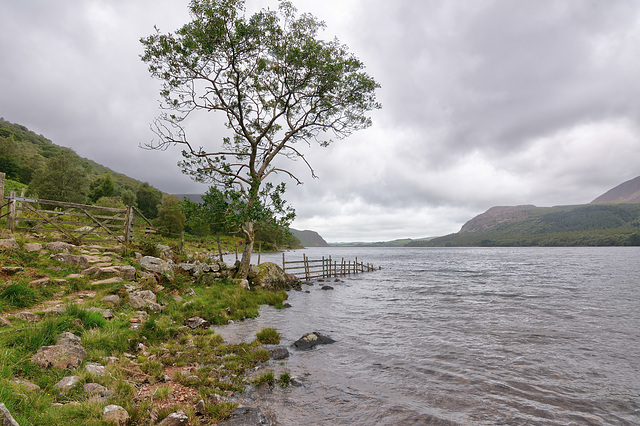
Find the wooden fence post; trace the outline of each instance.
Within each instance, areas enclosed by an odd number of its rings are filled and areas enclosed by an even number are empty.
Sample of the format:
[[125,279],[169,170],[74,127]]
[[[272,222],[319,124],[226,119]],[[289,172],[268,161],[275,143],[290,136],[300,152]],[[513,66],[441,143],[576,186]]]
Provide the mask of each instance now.
[[285,254],[283,251],[282,256],[282,266],[283,264],[282,268],[285,273],[286,271]]
[[[2,210],[4,203],[4,194],[5,178],[5,174],[4,172],[0,172],[0,218],[2,215]],[[7,218],[7,222],[8,224],[8,220]]]
[[218,235],[217,240],[217,244],[220,260],[220,262],[224,262],[223,258],[223,254],[221,248],[220,239]]
[[310,275],[308,259],[306,256],[306,254],[303,254],[304,263],[306,280],[309,281],[310,279]]
[[259,243],[259,247],[258,258],[257,262],[258,266],[260,264],[261,252],[261,240]]
[[[9,214],[7,220],[7,228],[12,232],[13,232],[15,228],[16,216],[16,203],[15,199],[11,199],[9,203],[8,208]],[[10,197],[16,197],[16,192],[12,190],[9,194]]]
[[133,228],[134,210],[131,206],[127,206],[125,216],[124,233],[124,237],[125,243],[131,242],[132,238]]

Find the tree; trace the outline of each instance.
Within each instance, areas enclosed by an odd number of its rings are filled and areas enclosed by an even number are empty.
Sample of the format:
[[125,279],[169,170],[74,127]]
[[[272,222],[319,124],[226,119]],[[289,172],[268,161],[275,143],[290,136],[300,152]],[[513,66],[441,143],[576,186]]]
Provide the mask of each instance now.
[[99,177],[94,180],[90,185],[90,190],[89,197],[92,202],[95,202],[99,199],[103,197],[111,197],[114,195],[115,189],[114,183],[111,174],[107,173],[103,177]]
[[180,201],[176,195],[163,195],[161,204],[158,207],[158,216],[155,222],[160,229],[162,231],[169,234],[180,234],[184,229],[186,218],[180,207]]
[[[297,11],[290,1],[280,1],[278,10],[262,10],[248,17],[244,15],[244,0],[191,0],[190,7],[192,20],[173,34],[156,33],[140,40],[145,48],[142,60],[148,64],[150,73],[162,81],[161,97],[163,110],[153,127],[159,139],[146,146],[151,149],[165,149],[172,145],[182,145],[184,160],[178,164],[193,180],[212,183],[228,195],[236,193],[246,243],[237,277],[244,278],[248,273],[255,236],[254,224],[263,209],[259,207],[261,189],[279,173],[288,176],[300,185],[301,180],[275,159],[283,157],[304,162],[314,178],[314,171],[298,144],[316,141],[323,147],[371,124],[367,112],[380,107],[375,98],[377,82],[363,71],[365,65],[336,40],[324,41],[317,37],[324,24],[311,14],[296,15]],[[185,122],[187,117],[199,111],[226,114],[227,136],[205,148],[187,137]],[[282,186],[272,185],[272,190]]]
[[149,185],[149,183],[145,182],[138,187],[136,193],[136,197],[138,209],[149,219],[155,219],[158,214],[158,206],[162,199],[162,193],[158,190]]
[[35,192],[39,198],[44,199],[76,203],[82,203],[86,202],[89,184],[89,179],[85,170],[80,161],[80,158],[71,151],[65,149],[54,156],[48,159],[44,166],[35,176],[29,185],[29,189]]

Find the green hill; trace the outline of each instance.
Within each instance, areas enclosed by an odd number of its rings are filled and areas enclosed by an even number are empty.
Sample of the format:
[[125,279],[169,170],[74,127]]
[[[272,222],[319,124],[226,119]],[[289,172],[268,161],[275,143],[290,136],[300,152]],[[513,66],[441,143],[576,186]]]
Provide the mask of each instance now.
[[78,156],[70,149],[57,145],[42,135],[38,135],[22,125],[13,123],[0,119],[0,171],[5,172],[8,179],[28,185],[37,171],[42,167],[47,160],[64,151],[72,152],[77,158],[87,173],[89,180],[93,180],[107,174],[111,174],[115,185],[134,191],[142,182],[112,170],[91,160]]
[[596,204],[548,207],[523,206],[509,207],[495,207],[467,222],[462,228],[460,232],[426,241],[413,241],[407,246],[416,247],[468,246],[609,246],[640,245],[640,204],[636,203]]

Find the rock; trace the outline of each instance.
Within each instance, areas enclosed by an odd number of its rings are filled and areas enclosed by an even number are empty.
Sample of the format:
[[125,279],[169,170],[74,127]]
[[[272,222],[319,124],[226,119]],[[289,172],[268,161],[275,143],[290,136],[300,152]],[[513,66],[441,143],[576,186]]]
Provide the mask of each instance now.
[[129,300],[129,305],[135,309],[141,309],[146,308],[147,304],[146,300],[139,296],[134,295],[130,295]]
[[89,262],[86,256],[82,255],[75,255],[62,252],[51,254],[51,258],[60,262],[62,262],[73,266],[77,266],[81,268],[86,268],[89,266]]
[[88,394],[95,395],[99,395],[103,397],[111,396],[114,392],[104,386],[97,383],[88,383],[83,387],[83,391]]
[[14,419],[9,411],[6,407],[4,403],[0,403],[0,425],[5,426],[19,426],[19,425]]
[[5,318],[4,317],[0,317],[0,325],[3,326],[11,327],[13,326],[11,322]]
[[157,301],[157,297],[155,293],[149,290],[139,290],[131,293],[131,296],[136,296],[148,301],[156,303]]
[[334,290],[333,286],[325,285],[321,287],[321,290]]
[[81,274],[71,274],[66,276],[67,279],[81,279],[85,277],[85,275]]
[[107,278],[109,279],[92,281],[90,285],[98,285],[113,284],[122,283],[122,278],[118,277]]
[[206,406],[204,400],[200,399],[194,406],[194,409],[195,413],[201,415],[206,413]]
[[119,426],[123,426],[128,424],[130,420],[130,417],[128,413],[123,407],[116,405],[109,405],[104,408],[102,414],[104,421],[114,423]]
[[108,320],[114,318],[115,316],[110,309],[104,309],[95,307],[91,307],[87,310],[100,313],[103,317],[104,318]]
[[159,274],[168,273],[170,274],[172,271],[170,264],[162,259],[150,256],[145,256],[140,259],[140,264],[143,269],[150,272],[154,272]]
[[290,354],[287,348],[283,346],[276,346],[266,345],[264,346],[263,346],[269,353],[271,359],[274,360],[280,360],[288,358]]
[[56,388],[62,391],[62,392],[66,392],[75,387],[78,382],[80,381],[80,377],[78,376],[67,376],[62,379],[57,383],[53,386]]
[[89,373],[98,376],[105,376],[106,374],[106,367],[100,364],[96,363],[87,363],[85,366],[85,370]]
[[317,332],[313,332],[305,335],[295,342],[293,345],[296,349],[301,350],[309,350],[318,345],[323,344],[328,344],[335,343],[335,340],[327,336],[321,334]]
[[65,252],[69,253],[73,251],[73,250],[77,248],[77,246],[64,242],[52,242],[47,244],[46,244],[44,248],[52,252]]
[[248,276],[249,279],[253,279],[253,278],[257,277],[260,272],[260,268],[259,268],[255,265],[250,265]]
[[200,317],[193,317],[184,321],[184,325],[190,328],[191,329],[203,328],[207,328],[211,325],[210,324],[209,322]]
[[248,290],[250,289],[250,285],[248,280],[247,279],[243,279],[240,281],[240,285],[243,289]]
[[0,239],[0,251],[11,250],[17,250],[19,249],[19,245],[13,237],[11,236],[10,238]]
[[38,243],[25,243],[24,246],[23,250],[28,253],[30,253],[42,250],[43,247],[42,244]]
[[259,408],[251,407],[238,407],[232,411],[229,420],[218,423],[221,425],[230,426],[264,425],[272,425],[277,424],[272,416],[267,417],[263,411]]
[[82,362],[86,355],[86,351],[81,345],[81,339],[70,332],[65,332],[59,337],[56,345],[50,346],[44,346],[40,348],[32,358],[32,362],[37,365],[44,368],[53,367],[63,369],[71,367],[78,367]]
[[24,320],[24,321],[33,323],[41,321],[41,316],[37,314],[30,312],[19,312],[13,315],[14,318],[16,318]]
[[19,272],[23,271],[24,267],[14,266],[8,267],[10,266],[5,266],[1,268],[0,269],[3,273],[4,273],[8,275],[13,275]]
[[119,267],[120,271],[120,275],[124,280],[131,281],[135,280],[136,276],[136,269],[132,266],[128,265],[124,265]]
[[49,277],[45,277],[43,278],[37,279],[29,282],[29,285],[35,287],[46,286],[50,284],[51,284],[51,280]]
[[13,382],[23,387],[28,391],[40,391],[41,388],[37,385],[27,381],[21,379],[17,379],[13,381]]
[[189,420],[187,415],[183,409],[178,411],[171,414],[161,421],[158,425],[161,426],[175,426],[184,425],[188,424]]
[[268,290],[289,290],[299,284],[299,280],[295,276],[285,273],[277,264],[270,262],[265,262],[257,266],[259,273],[251,280],[254,285],[258,285]]
[[156,244],[156,248],[160,258],[164,260],[168,261],[173,259],[175,255],[174,253],[169,246],[164,245],[160,244]]
[[108,295],[102,298],[102,302],[108,304],[113,305],[117,305],[120,301],[120,297],[117,295]]
[[147,310],[154,313],[161,313],[164,309],[165,308],[161,305],[157,303],[149,301],[146,301],[147,306],[146,307]]

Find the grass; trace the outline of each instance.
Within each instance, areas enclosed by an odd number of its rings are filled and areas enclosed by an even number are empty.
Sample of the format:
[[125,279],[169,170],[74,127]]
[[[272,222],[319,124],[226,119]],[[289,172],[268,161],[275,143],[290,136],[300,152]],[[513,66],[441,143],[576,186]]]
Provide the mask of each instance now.
[[[245,290],[236,281],[228,279],[192,279],[189,275],[176,272],[173,282],[162,277],[163,291],[158,291],[155,283],[136,283],[136,287],[154,290],[165,309],[160,313],[150,313],[139,328],[132,328],[130,320],[139,314],[129,306],[125,283],[96,286],[91,285],[88,278],[67,279],[67,275],[81,272],[80,268],[64,264],[49,258],[45,253],[26,253],[17,250],[0,252],[0,265],[20,266],[24,269],[12,276],[0,275],[0,312],[9,315],[27,309],[42,316],[41,322],[31,323],[9,317],[13,325],[0,327],[0,398],[20,425],[101,425],[101,409],[108,404],[120,405],[129,412],[132,424],[147,424],[155,401],[168,397],[173,392],[168,383],[156,388],[154,396],[148,400],[136,400],[138,389],[144,384],[164,382],[168,369],[185,368],[191,372],[174,374],[175,382],[193,388],[205,402],[205,420],[214,422],[227,418],[236,404],[219,398],[243,391],[248,382],[246,376],[269,361],[269,352],[261,348],[262,343],[278,343],[281,335],[274,329],[263,329],[253,342],[232,345],[225,342],[220,335],[209,329],[190,330],[183,326],[183,319],[198,315],[213,324],[224,324],[228,321],[256,317],[261,304],[281,306],[288,296],[285,291]],[[80,336],[87,354],[83,363],[96,362],[107,366],[107,375],[99,377],[87,373],[82,366],[73,370],[42,369],[31,362],[31,358],[40,347],[54,344],[59,335],[68,331]],[[96,402],[81,390],[89,382],[99,383],[114,392],[106,401]],[[81,379],[74,390],[63,394],[54,386],[57,382],[67,375],[78,375]],[[128,246],[118,251],[117,263],[135,265],[135,247]],[[192,424],[198,424],[198,418],[189,407],[176,404],[157,411],[160,420],[180,407],[186,409]],[[59,312],[43,312],[44,303],[56,297],[65,307]],[[66,280],[36,287],[29,283],[40,277],[61,278]],[[15,379],[26,380],[39,386],[41,391],[29,391],[14,383]],[[115,307],[100,302],[106,294],[118,294],[121,300]],[[89,307],[110,308],[116,317],[108,320]],[[80,304],[73,293],[86,290],[97,294]],[[276,380],[273,372],[265,372],[259,379],[273,386]],[[182,295],[183,301],[177,303],[172,295]],[[188,243],[183,256],[194,247]],[[281,374],[279,383],[288,383]]]
[[279,344],[281,336],[277,330],[272,328],[265,328],[256,334],[256,336],[258,341],[263,344]]

